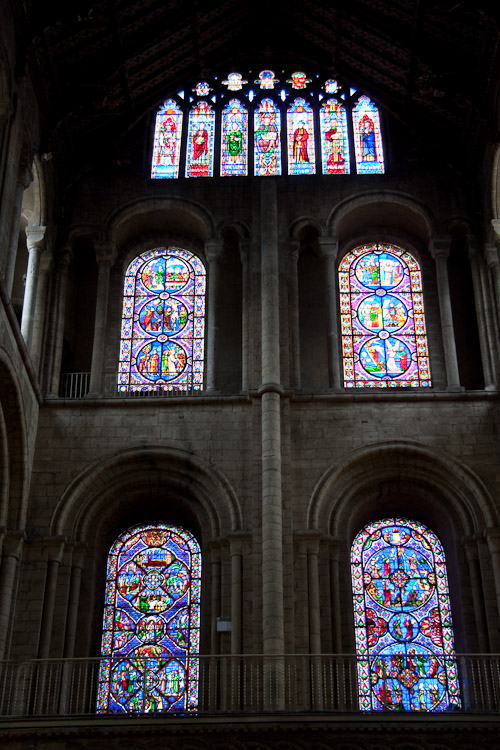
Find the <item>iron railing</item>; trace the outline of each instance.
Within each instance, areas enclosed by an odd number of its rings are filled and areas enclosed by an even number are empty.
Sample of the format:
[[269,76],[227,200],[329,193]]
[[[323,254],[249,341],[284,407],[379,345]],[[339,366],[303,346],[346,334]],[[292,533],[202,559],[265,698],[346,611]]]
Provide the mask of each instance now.
[[[354,656],[325,655],[241,656],[200,656],[194,657],[199,675],[195,704],[179,712],[195,716],[203,716],[221,713],[320,712],[341,713],[360,712],[360,659]],[[3,719],[18,717],[95,715],[108,712],[98,705],[99,677],[107,661],[102,658],[89,659],[70,659],[34,660],[22,662],[0,662],[0,715]],[[500,713],[500,655],[456,655],[452,660],[459,687],[455,700],[442,703],[438,711],[466,713]],[[134,659],[136,670],[145,683],[134,686],[133,703],[125,710],[135,713],[158,713],[158,703],[150,700],[150,685],[154,683],[154,670],[150,659]],[[393,712],[405,709],[390,698],[394,680],[391,676],[391,664],[388,657],[387,667],[382,675],[382,693],[384,704],[377,709]],[[125,659],[114,659],[110,662],[111,672]],[[367,712],[365,700],[365,713],[375,712],[375,700]]]

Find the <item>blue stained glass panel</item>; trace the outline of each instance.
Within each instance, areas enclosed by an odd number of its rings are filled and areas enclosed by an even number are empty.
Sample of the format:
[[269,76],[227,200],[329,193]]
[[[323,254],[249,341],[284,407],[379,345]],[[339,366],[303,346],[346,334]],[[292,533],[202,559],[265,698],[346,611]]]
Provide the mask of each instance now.
[[156,120],[151,172],[151,177],[156,179],[161,178],[177,178],[179,174],[179,164],[183,114],[182,110],[173,100],[168,99],[157,113]]
[[186,169],[186,177],[213,177],[214,144],[215,112],[207,102],[203,101],[195,105],[191,110],[189,114],[187,144]]
[[384,160],[379,111],[370,99],[362,95],[352,111],[357,172],[361,174],[384,174]]
[[221,176],[246,176],[248,172],[248,112],[237,99],[232,99],[223,110],[222,115],[221,150]]
[[333,99],[330,99],[322,105],[320,112],[320,120],[322,167],[323,174],[348,174],[350,170],[350,162],[349,143],[346,112],[344,107]]
[[316,170],[315,159],[315,146],[314,129],[313,108],[302,98],[298,98],[292,104],[287,111],[288,135],[288,169],[290,175],[303,174],[314,174]]
[[280,111],[271,99],[264,99],[260,104],[254,115],[254,143],[255,175],[260,176],[273,176],[281,175],[281,118]]

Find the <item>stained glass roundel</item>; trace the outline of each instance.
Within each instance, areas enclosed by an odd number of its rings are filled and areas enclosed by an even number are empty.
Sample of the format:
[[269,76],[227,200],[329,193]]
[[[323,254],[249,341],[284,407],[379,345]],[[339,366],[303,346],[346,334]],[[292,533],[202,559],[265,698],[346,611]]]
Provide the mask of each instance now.
[[415,258],[408,252],[394,245],[373,244],[358,247],[346,255],[340,264],[339,276],[344,373],[345,387],[422,387],[431,386],[420,268]]
[[121,535],[111,548],[108,560],[102,645],[97,707],[98,712],[135,713],[196,711],[198,699],[198,670],[201,557],[199,545],[190,533],[179,527],[159,523],[134,527]]
[[205,268],[199,259],[188,251],[177,248],[157,248],[139,256],[130,264],[125,277],[120,360],[118,381],[119,391],[176,390],[201,389],[203,385],[204,335]]
[[460,707],[460,697],[444,553],[438,538],[425,526],[403,517],[372,522],[360,532],[353,543],[351,559],[358,675],[359,701],[361,710],[427,711],[442,711]]

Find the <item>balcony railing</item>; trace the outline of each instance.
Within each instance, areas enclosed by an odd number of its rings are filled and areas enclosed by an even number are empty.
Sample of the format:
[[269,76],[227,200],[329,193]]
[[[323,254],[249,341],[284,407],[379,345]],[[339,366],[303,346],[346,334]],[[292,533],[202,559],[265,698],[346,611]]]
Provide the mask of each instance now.
[[[354,656],[321,655],[251,656],[200,656],[196,657],[199,674],[197,707],[189,712],[189,716],[206,716],[220,713],[263,714],[274,712],[317,712],[340,713],[359,712],[358,678],[359,660]],[[3,719],[22,717],[96,715],[100,668],[106,660],[97,659],[37,660],[22,662],[0,662],[0,714]],[[453,659],[460,686],[459,696],[455,704],[441,705],[441,710],[465,713],[500,713],[500,655],[458,655]],[[155,713],[148,686],[155,682],[150,660],[134,660],[137,674],[141,674],[145,684],[134,685],[134,713]],[[382,710],[394,713],[396,709],[391,694],[390,664],[388,659],[382,694],[388,697]],[[123,658],[111,662],[112,669],[123,662]]]

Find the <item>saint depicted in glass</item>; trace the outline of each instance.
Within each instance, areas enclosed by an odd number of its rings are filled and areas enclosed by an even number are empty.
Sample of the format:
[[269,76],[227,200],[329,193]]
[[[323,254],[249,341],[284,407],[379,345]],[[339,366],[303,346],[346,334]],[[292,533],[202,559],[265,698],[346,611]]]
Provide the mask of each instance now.
[[315,151],[314,128],[313,111],[311,105],[306,102],[303,98],[297,98],[289,108],[287,113],[288,133],[288,154],[289,174],[293,175],[300,174],[314,174],[316,170],[315,167]]
[[190,111],[188,125],[186,169],[186,177],[209,177],[213,176],[213,168],[215,113],[208,103],[202,100]]
[[151,178],[177,178],[179,174],[179,163],[183,113],[181,109],[173,100],[169,98],[157,112],[151,172]]
[[353,123],[357,173],[362,174],[384,173],[384,160],[380,124],[380,116],[377,108],[368,97],[362,95],[353,110]]
[[170,247],[151,250],[139,256],[130,264],[125,277],[118,386],[120,391],[177,390],[200,390],[203,386],[204,338],[205,269],[201,261],[189,251]]
[[373,244],[357,247],[345,256],[339,268],[341,322],[345,387],[424,387],[431,386],[420,267],[415,258],[408,252],[394,245]]
[[361,710],[421,711],[425,712],[452,710],[460,707],[460,694],[454,650],[453,633],[444,553],[438,538],[425,526],[403,517],[374,522],[365,527],[354,540],[351,557],[358,675],[359,702]]
[[98,713],[143,713],[196,711],[198,703],[198,669],[201,569],[201,554],[197,541],[187,530],[159,523],[134,527],[120,536],[111,548],[108,559],[102,644],[102,659],[100,667],[97,706]]
[[238,100],[234,99],[227,104],[222,113],[221,156],[221,176],[246,176],[248,172],[248,115],[247,111]]
[[350,170],[349,142],[347,126],[347,118],[345,108],[332,98],[321,106],[320,115],[320,125],[322,160],[322,168],[323,174],[348,174]]
[[255,175],[259,176],[272,175],[281,175],[281,146],[280,142],[281,122],[280,113],[278,109],[271,99],[264,99],[254,114],[255,142],[254,156],[255,160]]

